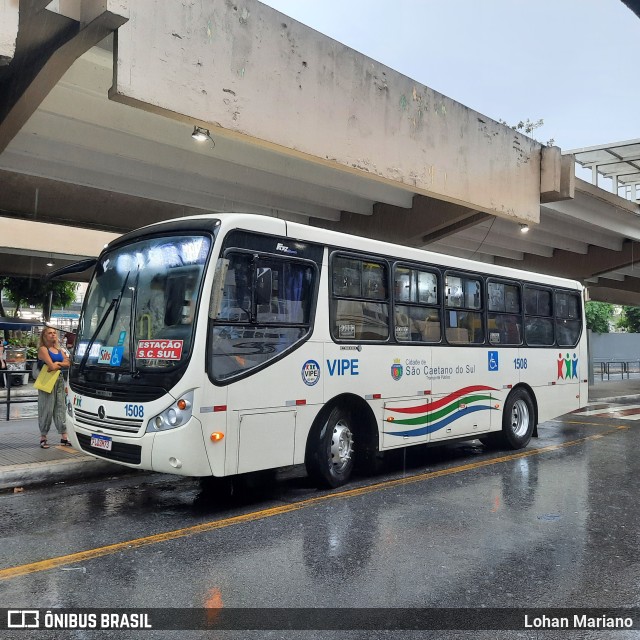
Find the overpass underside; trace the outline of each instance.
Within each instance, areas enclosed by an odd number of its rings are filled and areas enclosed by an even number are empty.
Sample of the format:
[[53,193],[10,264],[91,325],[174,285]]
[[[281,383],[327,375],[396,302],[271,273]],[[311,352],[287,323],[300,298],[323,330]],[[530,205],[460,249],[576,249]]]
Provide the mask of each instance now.
[[[219,0],[188,6],[156,0],[80,0],[76,2],[23,0],[3,4],[0,41],[0,275],[42,275],[55,252],[56,266],[95,253],[114,235],[163,219],[204,212],[250,211],[481,260],[579,279],[592,285],[592,297],[640,305],[640,284],[634,264],[640,251],[639,205],[575,179],[573,157],[543,145],[334,41],[253,0],[237,5]],[[195,126],[208,130],[211,136],[198,145],[190,136]],[[64,242],[52,235],[52,226],[65,226]],[[10,232],[26,223],[30,231]],[[524,223],[531,228],[526,236],[519,231]]]

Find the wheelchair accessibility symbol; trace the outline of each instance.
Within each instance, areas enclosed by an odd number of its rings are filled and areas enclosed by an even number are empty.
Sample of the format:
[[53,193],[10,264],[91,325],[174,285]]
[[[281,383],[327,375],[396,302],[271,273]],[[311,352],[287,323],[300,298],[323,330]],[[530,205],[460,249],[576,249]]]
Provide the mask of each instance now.
[[124,346],[117,346],[113,347],[112,356],[111,355],[110,365],[118,367],[121,365],[124,351]]
[[499,367],[498,351],[488,351],[488,371],[498,371]]

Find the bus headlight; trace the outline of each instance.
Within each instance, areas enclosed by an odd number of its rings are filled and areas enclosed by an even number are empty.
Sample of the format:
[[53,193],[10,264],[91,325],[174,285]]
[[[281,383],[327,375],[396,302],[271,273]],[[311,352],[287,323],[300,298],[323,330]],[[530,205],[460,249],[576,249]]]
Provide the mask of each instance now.
[[146,432],[154,432],[172,429],[183,425],[191,418],[193,402],[193,391],[189,391],[178,399],[176,402],[160,414],[150,419],[147,426]]

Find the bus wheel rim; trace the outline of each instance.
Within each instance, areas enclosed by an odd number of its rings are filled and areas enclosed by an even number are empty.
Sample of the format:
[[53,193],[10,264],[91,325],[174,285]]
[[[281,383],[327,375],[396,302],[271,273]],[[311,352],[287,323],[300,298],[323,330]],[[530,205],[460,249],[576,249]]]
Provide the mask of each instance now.
[[340,472],[347,466],[352,456],[353,448],[353,437],[348,425],[345,421],[339,420],[333,428],[330,452],[330,462],[335,471]]
[[517,399],[512,407],[511,416],[511,428],[515,436],[520,437],[524,436],[528,430],[530,417],[529,414],[529,409],[526,402],[521,399]]

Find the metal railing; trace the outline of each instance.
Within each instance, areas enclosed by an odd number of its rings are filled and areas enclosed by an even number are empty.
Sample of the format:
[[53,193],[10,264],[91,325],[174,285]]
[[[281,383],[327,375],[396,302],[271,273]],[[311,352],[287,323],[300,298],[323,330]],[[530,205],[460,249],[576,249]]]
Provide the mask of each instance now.
[[[11,404],[30,403],[37,402],[38,398],[38,391],[33,386],[30,380],[31,372],[34,360],[27,360],[25,364],[25,369],[4,369],[0,370],[0,379],[4,381],[5,389],[6,393],[0,391],[0,405],[6,405],[6,420],[10,421]],[[27,383],[23,383],[24,377],[27,377]],[[16,380],[20,380],[19,385]]]
[[603,360],[602,359],[593,361],[594,371],[599,369],[601,380],[604,380],[605,374],[608,380],[610,380],[612,375],[615,376],[619,375],[621,379],[625,378],[629,379],[631,373],[640,373],[640,359],[630,360]]

